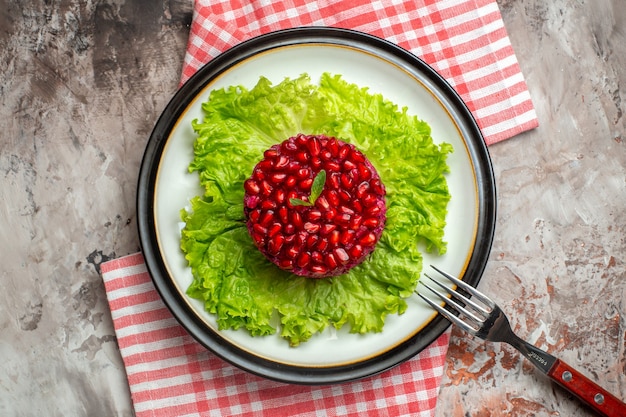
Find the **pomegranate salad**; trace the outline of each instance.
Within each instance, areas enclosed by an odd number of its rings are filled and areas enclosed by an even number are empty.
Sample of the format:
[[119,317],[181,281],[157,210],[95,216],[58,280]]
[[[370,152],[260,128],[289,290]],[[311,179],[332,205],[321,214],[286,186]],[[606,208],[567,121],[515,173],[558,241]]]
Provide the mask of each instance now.
[[193,122],[196,137],[190,171],[197,173],[206,193],[191,200],[190,207],[181,211],[183,223],[181,246],[194,278],[186,294],[203,301],[206,310],[216,316],[219,329],[247,329],[253,337],[278,333],[294,347],[330,326],[338,329],[346,326],[354,333],[381,332],[387,314],[401,314],[408,308],[405,299],[413,293],[423,267],[420,249],[445,254],[444,227],[450,197],[445,174],[449,171],[446,161],[452,145],[433,143],[429,125],[381,96],[344,80],[340,75],[323,74],[319,84],[313,84],[307,74],[274,85],[263,76],[252,90],[238,85],[212,91],[207,102],[203,104],[204,118]]

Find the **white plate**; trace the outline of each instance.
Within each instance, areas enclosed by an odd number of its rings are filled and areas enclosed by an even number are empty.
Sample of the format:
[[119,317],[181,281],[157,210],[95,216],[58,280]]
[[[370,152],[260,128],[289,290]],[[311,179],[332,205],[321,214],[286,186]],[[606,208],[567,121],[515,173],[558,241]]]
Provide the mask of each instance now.
[[147,147],[140,176],[138,199],[138,213],[141,241],[148,268],[164,300],[181,323],[203,344],[225,359],[251,372],[287,382],[314,383],[341,382],[377,373],[413,356],[439,336],[447,325],[416,296],[408,300],[409,307],[403,315],[388,315],[383,333],[362,335],[350,334],[345,327],[339,331],[327,330],[294,349],[277,335],[252,338],[247,331],[219,331],[214,316],[205,312],[201,302],[187,297],[185,293],[193,278],[180,247],[180,211],[194,196],[203,194],[196,174],[189,174],[188,166],[192,159],[195,136],[191,126],[192,119],[203,119],[201,105],[213,90],[237,84],[252,88],[263,75],[276,84],[286,77],[295,78],[306,72],[315,83],[324,71],[341,75],[345,80],[378,93],[431,125],[433,141],[451,143],[455,151],[447,158],[451,171],[448,177],[451,199],[445,232],[448,250],[444,257],[423,253],[425,269],[431,263],[476,285],[488,258],[495,222],[495,189],[489,157],[481,135],[469,111],[447,83],[419,59],[390,43],[357,32],[326,28],[300,28],[261,36],[231,49],[200,70],[174,97],[157,124]]

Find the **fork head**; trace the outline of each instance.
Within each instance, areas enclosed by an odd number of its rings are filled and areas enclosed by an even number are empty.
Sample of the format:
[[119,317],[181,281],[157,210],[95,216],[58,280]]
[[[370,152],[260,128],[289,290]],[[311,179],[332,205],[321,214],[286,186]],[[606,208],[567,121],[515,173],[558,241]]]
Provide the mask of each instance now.
[[[451,322],[471,334],[485,339],[489,339],[490,329],[496,320],[501,314],[499,307],[488,297],[468,284],[449,274],[431,265],[432,268],[453,284],[456,288],[445,285],[426,274],[425,275],[430,281],[430,285],[420,280],[420,284],[427,289],[448,306],[448,309],[426,297],[417,291],[416,292],[422,299]],[[456,289],[460,289],[473,297],[471,299]]]

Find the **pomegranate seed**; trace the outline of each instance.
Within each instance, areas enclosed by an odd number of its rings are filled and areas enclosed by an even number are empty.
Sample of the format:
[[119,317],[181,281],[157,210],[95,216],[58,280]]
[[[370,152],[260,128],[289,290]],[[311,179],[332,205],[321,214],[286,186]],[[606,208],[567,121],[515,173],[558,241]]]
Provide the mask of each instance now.
[[305,179],[299,182],[299,187],[304,191],[308,191],[310,190],[313,183],[313,178],[307,178],[309,179]]
[[345,160],[343,164],[343,170],[346,171],[350,171],[356,168],[356,166],[353,162],[349,160]]
[[352,216],[352,215],[356,214],[354,213],[356,212],[348,207],[344,206],[340,206],[339,211],[342,213],[348,214]]
[[338,155],[338,159],[342,160],[346,158],[350,152],[350,148],[349,146],[344,144],[339,148]]
[[332,161],[328,161],[324,164],[324,168],[328,171],[330,172],[334,172],[339,171],[341,167],[340,167],[339,163]]
[[371,194],[366,194],[362,199],[363,204],[367,207],[371,207],[372,205],[376,204],[378,200],[377,199],[375,195]]
[[255,233],[252,234],[253,240],[254,240],[257,247],[263,247],[265,243],[265,239],[263,234],[259,234],[255,232]]
[[310,153],[313,157],[317,156],[320,152],[321,148],[320,143],[318,138],[314,137],[312,138],[306,142],[306,146]]
[[277,184],[278,184],[282,182],[287,178],[287,174],[283,173],[274,173],[269,178],[272,183]]
[[316,204],[321,208],[324,210],[328,211],[330,209],[330,205],[328,201],[324,196],[320,196],[316,201]]
[[267,159],[273,159],[277,157],[278,155],[278,151],[272,147],[273,148],[267,149],[264,153],[264,157]]
[[350,224],[352,217],[350,214],[345,213],[341,213],[336,216],[335,216],[334,220],[338,223],[346,225]]
[[331,190],[326,193],[326,195],[327,199],[330,205],[333,206],[338,206],[340,203],[338,194],[336,190]]
[[274,166],[275,169],[281,169],[287,167],[289,164],[289,158],[285,155],[281,155],[276,162]]
[[328,267],[328,268],[333,269],[337,268],[338,265],[334,255],[332,253],[328,253],[326,256],[325,262]]
[[334,249],[333,254],[334,254],[336,259],[343,265],[345,265],[350,259],[350,258],[348,254],[344,248],[339,247]]
[[298,248],[294,246],[292,246],[285,250],[285,254],[288,258],[293,259],[295,259],[298,255],[300,252]]
[[363,221],[362,225],[368,228],[374,228],[378,226],[379,224],[379,219],[377,218],[369,218],[364,221]]
[[261,215],[261,211],[259,209],[255,209],[255,210],[250,211],[249,216],[249,218],[252,222],[257,223]]
[[306,230],[309,233],[316,233],[320,230],[321,226],[318,224],[309,222],[305,222],[303,226],[305,231]]
[[384,195],[385,193],[384,187],[379,179],[373,179],[371,182],[374,192],[379,195]]
[[368,207],[366,210],[365,214],[369,215],[370,216],[379,216],[381,212],[381,208],[379,206],[373,205],[375,206]]
[[320,239],[318,235],[310,234],[306,239],[306,244],[307,248],[311,249],[316,246],[316,245],[319,240]]
[[282,149],[285,151],[289,152],[293,152],[298,150],[298,147],[294,142],[290,141],[284,141],[282,144]]
[[284,259],[279,262],[279,264],[280,268],[284,270],[292,270],[294,265],[292,260],[288,259]]
[[274,195],[274,198],[279,205],[282,205],[286,200],[286,195],[285,191],[281,189],[277,189]]
[[269,240],[267,249],[270,254],[275,255],[279,253],[281,249],[284,244],[284,236],[280,234],[278,234],[274,236]]
[[362,182],[357,186],[356,197],[360,199],[364,198],[364,197],[369,190],[370,188],[370,186],[368,182]]
[[311,257],[314,262],[319,263],[323,262],[323,257],[321,253],[317,251],[313,251],[311,254]]
[[358,229],[361,224],[363,217],[362,216],[357,214],[358,215],[354,215],[351,220],[349,226],[352,230],[354,230]]
[[355,245],[351,248],[349,250],[349,254],[353,259],[357,259],[361,257],[363,253],[363,248],[362,246],[357,244],[358,245]]
[[311,267],[311,270],[314,275],[322,276],[328,272],[328,268],[322,265],[315,265]]
[[331,160],[332,156],[331,152],[330,151],[325,149],[320,152],[320,157],[323,161],[327,161]]
[[288,223],[283,226],[283,230],[285,234],[290,235],[291,239],[293,239],[294,235],[292,234],[295,233],[296,229],[294,225],[289,223]]
[[280,220],[283,224],[287,224],[289,220],[289,212],[287,208],[288,207],[283,206],[279,208],[278,213]]
[[352,195],[347,191],[343,189],[342,189],[338,191],[339,197],[342,201],[342,202],[347,203],[352,201]]
[[258,223],[259,224],[264,227],[267,228],[270,224],[274,218],[274,213],[272,210],[268,210],[263,213]]
[[258,224],[254,224],[253,229],[256,233],[263,235],[267,234],[267,228],[257,223]]
[[322,215],[321,211],[317,209],[313,209],[307,212],[307,219],[312,222],[315,222],[321,219]]
[[359,244],[360,244],[364,246],[369,246],[375,243],[377,239],[375,234],[371,232],[359,239]]
[[330,188],[334,189],[338,189],[340,186],[340,180],[341,174],[334,172],[336,173],[332,173],[328,178],[328,182],[330,186]]
[[350,189],[353,185],[353,179],[349,176],[344,173],[342,174],[341,175],[341,182],[344,187]]
[[335,246],[339,241],[340,233],[341,232],[337,230],[333,230],[330,234],[328,241],[331,245]]
[[360,163],[364,163],[365,161],[365,156],[359,151],[355,149],[352,149],[350,156],[352,161]]
[[[282,229],[282,225],[279,223],[273,223],[268,229],[268,235],[269,237],[273,237],[277,235]],[[283,239],[284,241],[284,237],[283,235]]]
[[358,166],[359,178],[362,181],[366,181],[370,179],[371,177],[371,171],[363,164]]
[[354,239],[356,232],[352,230],[347,229],[342,231],[339,237],[339,241],[342,245],[346,245],[351,242],[355,240]]
[[332,156],[334,157],[338,156],[339,150],[339,144],[336,138],[332,138],[328,140],[327,145],[328,150],[330,151]]
[[301,164],[296,161],[291,160],[286,168],[286,171],[293,173],[299,171],[301,168]]
[[296,185],[297,181],[297,179],[293,176],[289,176],[285,182],[285,186],[288,188],[292,188]]
[[322,160],[318,157],[313,157],[311,161],[311,165],[317,172],[322,166]]
[[323,224],[325,225],[321,226],[320,234],[323,236],[325,236],[329,234],[334,231],[337,227],[337,225],[335,224]]
[[305,163],[309,161],[309,154],[306,152],[298,152],[295,156],[296,160],[302,163]]
[[261,192],[264,196],[268,196],[272,194],[273,188],[270,184],[270,183],[264,180],[264,181],[261,182],[260,187]]
[[301,230],[303,231],[298,232],[296,235],[295,243],[299,246],[300,246],[304,245],[307,240],[309,236],[316,236],[314,235],[310,235],[305,231]]
[[300,228],[301,227],[303,223],[302,218],[300,213],[296,211],[295,211],[291,213],[291,221],[294,226],[298,228]]
[[302,268],[306,267],[310,263],[311,257],[308,253],[304,252],[298,256],[298,258],[296,264],[298,267]]
[[324,252],[329,246],[329,241],[326,239],[320,239],[317,244],[316,247],[317,250],[321,252]]
[[255,180],[251,179],[249,179],[244,182],[244,187],[245,191],[249,194],[256,195],[260,193],[260,188],[258,184]]
[[261,208],[265,210],[275,209],[276,208],[276,204],[274,201],[270,200],[262,200],[261,203]]
[[335,217],[337,213],[336,210],[335,210],[331,208],[326,211],[323,216],[326,221],[332,221]]
[[246,201],[245,205],[248,209],[252,209],[256,208],[260,201],[260,199],[256,196],[250,196]]
[[311,170],[307,168],[300,168],[296,173],[296,177],[300,179],[306,179],[310,177],[311,175]]

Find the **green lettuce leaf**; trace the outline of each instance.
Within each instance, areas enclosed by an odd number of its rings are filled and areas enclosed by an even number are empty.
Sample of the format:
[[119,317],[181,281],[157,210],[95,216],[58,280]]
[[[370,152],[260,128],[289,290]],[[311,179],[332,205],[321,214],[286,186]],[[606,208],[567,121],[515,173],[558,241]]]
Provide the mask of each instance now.
[[[422,269],[422,256],[417,244],[423,243],[426,250],[445,254],[444,227],[450,197],[445,174],[450,171],[445,160],[453,147],[446,143],[438,145],[432,141],[429,125],[383,97],[347,82],[340,75],[323,74],[318,85],[312,83],[307,74],[294,79],[286,79],[274,86],[264,77],[250,90],[238,85],[212,91],[207,102],[203,103],[204,119],[192,123],[197,136],[194,146],[194,158],[188,169],[198,174],[206,193],[191,200],[191,209],[180,211],[184,226],[180,245],[195,277],[186,294],[204,302],[205,309],[216,316],[219,329],[247,329],[253,337],[279,333],[295,347],[329,326],[337,328],[348,325],[353,333],[381,332],[387,314],[402,314],[407,308],[406,298],[413,293]],[[375,250],[365,261],[342,276],[324,279],[302,278],[281,270],[267,260],[256,248],[246,229],[243,211],[244,183],[267,148],[299,133],[334,136],[358,147],[376,168],[387,190],[387,220],[385,229]]]

